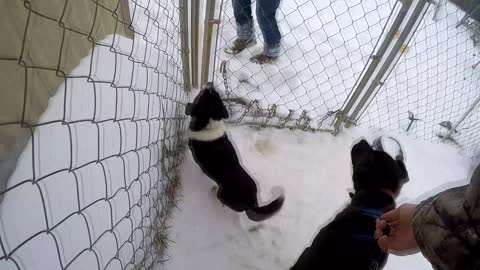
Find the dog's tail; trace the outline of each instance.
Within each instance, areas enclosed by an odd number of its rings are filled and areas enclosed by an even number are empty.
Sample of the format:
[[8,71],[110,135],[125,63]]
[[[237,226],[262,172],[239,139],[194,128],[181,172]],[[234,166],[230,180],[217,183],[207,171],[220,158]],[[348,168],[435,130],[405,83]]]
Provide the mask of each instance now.
[[246,210],[246,214],[249,219],[253,221],[258,222],[263,221],[273,216],[274,215],[282,208],[285,198],[285,197],[283,193],[279,195],[278,194],[277,198],[270,203],[264,206],[257,207]]

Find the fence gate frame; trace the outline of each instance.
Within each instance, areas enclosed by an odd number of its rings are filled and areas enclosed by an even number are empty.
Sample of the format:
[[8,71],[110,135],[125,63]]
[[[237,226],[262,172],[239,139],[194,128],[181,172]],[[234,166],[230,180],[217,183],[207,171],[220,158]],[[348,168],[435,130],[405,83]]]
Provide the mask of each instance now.
[[[343,124],[346,129],[355,124],[362,114],[368,107],[370,103],[376,95],[381,89],[389,75],[390,71],[395,67],[397,62],[402,54],[402,46],[408,44],[418,26],[423,20],[424,16],[433,0],[398,0],[402,5],[396,17],[376,53],[371,56],[370,63],[366,71],[352,91],[341,110],[337,115],[333,123],[334,129],[334,134],[338,134]],[[393,43],[395,35],[401,28],[403,26],[397,41]]]
[[443,137],[441,142],[454,141],[454,136],[453,136],[459,129],[459,128],[464,121],[471,115],[480,103],[480,94],[467,109],[464,114],[460,117]]

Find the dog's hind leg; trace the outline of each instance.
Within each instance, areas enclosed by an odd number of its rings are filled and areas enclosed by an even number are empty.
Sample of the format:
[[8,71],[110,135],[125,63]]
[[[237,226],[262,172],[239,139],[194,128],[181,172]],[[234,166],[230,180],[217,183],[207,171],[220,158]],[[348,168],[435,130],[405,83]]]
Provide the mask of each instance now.
[[213,194],[215,194],[222,206],[223,207],[225,207],[225,205],[220,198],[219,191],[219,187],[216,185],[215,185],[211,187],[210,192]]
[[225,189],[220,188],[218,192],[217,193],[217,197],[222,204],[237,212],[242,212],[246,210],[247,209],[244,203],[243,203],[236,198],[235,192],[229,192],[225,191]]

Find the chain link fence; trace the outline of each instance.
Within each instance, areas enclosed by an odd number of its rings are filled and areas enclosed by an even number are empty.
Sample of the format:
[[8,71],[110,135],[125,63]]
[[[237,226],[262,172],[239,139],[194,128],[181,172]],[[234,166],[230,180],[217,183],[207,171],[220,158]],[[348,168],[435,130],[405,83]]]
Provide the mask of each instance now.
[[187,97],[184,91],[180,19],[181,11],[177,1],[163,0],[45,1],[13,0],[0,3],[0,32],[3,37],[0,46],[0,76],[2,83],[0,96],[0,269],[151,269],[164,258],[164,249],[168,246],[167,217],[174,206],[179,185],[179,169],[185,148],[184,131],[186,127],[183,111]]
[[451,142],[460,146],[468,153],[479,158],[480,156],[480,107],[478,103],[472,106],[470,111],[466,114],[466,118],[459,122],[451,131],[448,137]]
[[477,20],[475,0],[469,4],[470,14],[465,8],[447,0],[435,1],[320,1],[282,1],[277,14],[277,19],[283,36],[281,54],[276,61],[268,65],[259,65],[250,61],[250,57],[263,51],[262,37],[256,23],[257,44],[234,56],[224,53],[236,38],[236,23],[231,0],[223,0],[220,6],[220,24],[217,37],[214,80],[224,91],[225,98],[234,117],[233,122],[268,126],[298,128],[306,130],[331,130],[334,122],[336,131],[339,121],[411,135],[417,138],[438,142],[448,142],[457,144],[472,154],[480,143],[461,121],[474,118],[465,116],[466,112],[480,95],[480,25]]
[[[226,54],[224,50],[233,43],[236,37],[236,25],[231,0],[223,0],[221,4],[221,16],[216,45],[215,81],[224,91],[225,97],[234,116],[232,121],[238,124],[248,123],[315,130],[328,128],[334,115],[341,107],[364,70],[387,24],[399,2],[391,0],[359,1],[310,1],[306,0],[282,1],[276,17],[282,34],[281,52],[279,57],[273,64],[261,65],[249,61],[250,57],[261,52],[263,47],[263,40],[258,27],[254,8],[255,30],[257,34],[257,44],[234,56]],[[253,0],[252,7],[256,6]]]
[[467,110],[471,104],[480,94],[480,70],[477,66],[480,59],[480,47],[476,39],[477,32],[459,23],[466,13],[449,1],[442,1],[440,5],[431,4],[409,43],[402,48],[402,55],[394,67],[389,76],[376,96],[367,107],[363,115],[358,119],[357,124],[408,134],[418,138],[435,141],[443,141],[452,139],[445,137],[451,130],[457,121]]

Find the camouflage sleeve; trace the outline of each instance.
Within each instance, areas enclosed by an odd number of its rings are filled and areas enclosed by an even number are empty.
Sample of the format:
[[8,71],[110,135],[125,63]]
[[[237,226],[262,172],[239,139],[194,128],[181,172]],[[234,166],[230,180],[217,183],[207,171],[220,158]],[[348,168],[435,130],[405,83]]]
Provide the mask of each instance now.
[[418,205],[414,214],[412,223],[415,236],[420,249],[423,254],[430,262],[435,269],[442,270],[465,269],[480,269],[480,210],[478,206],[480,203],[480,165],[476,170],[472,178],[470,185],[450,189],[430,198]]

